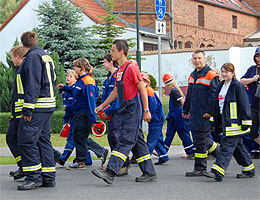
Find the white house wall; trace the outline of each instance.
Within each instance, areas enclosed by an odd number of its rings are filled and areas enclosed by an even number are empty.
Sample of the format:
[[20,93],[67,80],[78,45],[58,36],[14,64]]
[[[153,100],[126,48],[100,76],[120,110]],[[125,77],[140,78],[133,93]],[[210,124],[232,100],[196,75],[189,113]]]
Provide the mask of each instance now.
[[[256,47],[249,47],[243,48],[235,47],[235,49],[232,48],[228,50],[209,51],[205,51],[206,57],[206,61],[208,65],[215,69],[219,72],[222,65],[227,62],[231,62],[235,65],[237,77],[239,79],[246,72],[247,68],[254,64],[253,59],[253,55]],[[181,52],[183,53],[165,54],[161,54],[161,67],[162,71],[161,76],[166,73],[172,73],[175,77],[176,81],[179,86],[186,86],[188,85],[187,81],[190,74],[194,69],[191,58],[192,56],[192,52]],[[158,85],[158,80],[162,81],[162,77],[158,78],[158,55],[145,55],[147,56],[142,56],[143,60],[142,61],[141,70],[150,74],[154,76],[157,81],[157,87]]]

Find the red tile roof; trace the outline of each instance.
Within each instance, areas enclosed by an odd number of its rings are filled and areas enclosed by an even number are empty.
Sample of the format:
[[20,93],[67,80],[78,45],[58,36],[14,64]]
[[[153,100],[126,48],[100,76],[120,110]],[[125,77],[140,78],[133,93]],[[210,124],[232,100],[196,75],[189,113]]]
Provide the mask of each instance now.
[[[107,14],[106,10],[96,2],[94,1],[96,0],[75,0],[70,2],[79,7],[83,7],[82,11],[83,11],[84,14],[94,21],[98,23],[102,23],[101,19],[97,16],[106,16]],[[0,27],[0,32],[8,23],[23,7],[29,0],[23,0],[19,5],[17,9],[14,12]],[[122,26],[126,26],[125,24],[121,22],[117,22],[116,25]]]
[[246,12],[254,14],[257,14],[254,11],[244,4],[239,0],[207,0],[207,1],[217,4],[221,6],[229,7],[230,8],[235,9]]

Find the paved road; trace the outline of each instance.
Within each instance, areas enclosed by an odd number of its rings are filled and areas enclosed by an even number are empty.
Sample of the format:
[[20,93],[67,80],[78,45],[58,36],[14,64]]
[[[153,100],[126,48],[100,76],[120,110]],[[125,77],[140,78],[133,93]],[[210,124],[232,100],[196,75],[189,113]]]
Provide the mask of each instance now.
[[[184,176],[186,171],[192,170],[194,162],[193,160],[187,160],[180,158],[183,151],[181,146],[172,146],[170,153],[170,160],[167,164],[160,166],[156,166],[158,180],[154,182],[144,183],[137,183],[134,181],[136,176],[139,176],[141,173],[137,165],[132,165],[127,176],[115,178],[113,185],[109,186],[92,175],[91,170],[100,165],[100,160],[94,161],[92,166],[89,166],[86,170],[76,171],[71,171],[67,170],[63,167],[57,166],[57,186],[54,188],[41,188],[29,191],[18,191],[17,187],[21,182],[15,182],[8,175],[9,171],[16,169],[16,165],[0,166],[0,177],[1,183],[0,190],[1,200],[44,200],[55,200],[78,199],[101,200],[105,199],[110,200],[125,200],[129,199],[134,200],[159,200],[169,199],[173,200],[177,199],[186,200],[199,200],[208,199],[213,200],[217,199],[252,200],[260,200],[259,160],[254,160],[257,177],[249,179],[241,180],[235,178],[237,173],[240,173],[240,168],[233,159],[228,169],[225,179],[221,182],[215,182],[214,180],[203,177],[190,178]],[[208,166],[212,165],[213,161],[209,160]],[[153,162],[157,161],[157,157],[153,157]]]

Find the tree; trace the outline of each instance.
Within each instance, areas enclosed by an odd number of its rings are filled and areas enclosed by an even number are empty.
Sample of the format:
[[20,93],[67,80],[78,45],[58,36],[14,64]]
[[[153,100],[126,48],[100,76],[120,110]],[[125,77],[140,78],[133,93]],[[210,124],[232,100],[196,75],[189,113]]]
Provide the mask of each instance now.
[[0,24],[4,23],[8,18],[16,9],[20,0],[0,0]]
[[70,2],[66,0],[52,0],[51,6],[49,3],[45,2],[39,6],[37,10],[36,10],[38,18],[41,22],[41,23],[37,29],[37,32],[40,38],[44,40],[45,45],[44,49],[50,52],[56,51],[60,58],[60,63],[62,63],[66,69],[71,68],[73,60],[74,60],[80,57],[86,57],[94,66],[98,60],[94,57],[99,54],[102,54],[97,47],[98,45],[97,40],[90,38],[90,33],[86,29],[79,26],[83,19],[82,13],[81,9],[75,6]]

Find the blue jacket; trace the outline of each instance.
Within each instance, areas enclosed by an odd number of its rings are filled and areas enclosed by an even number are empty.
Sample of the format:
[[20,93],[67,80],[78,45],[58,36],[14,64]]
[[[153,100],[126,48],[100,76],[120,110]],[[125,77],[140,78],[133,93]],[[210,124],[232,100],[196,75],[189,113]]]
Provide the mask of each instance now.
[[17,91],[18,95],[23,95],[22,99],[18,99],[22,105],[22,111],[24,116],[32,116],[32,112],[51,112],[56,109],[55,94],[55,89],[56,71],[54,63],[51,57],[40,48],[40,47],[36,45],[31,48],[28,51],[24,56],[25,58],[21,65],[18,69],[16,77]]
[[[103,90],[101,103],[103,103],[107,98],[113,90],[115,85],[116,78],[116,74],[117,70],[111,75],[111,72],[108,73],[106,78],[103,84],[102,88]],[[119,98],[117,97],[110,105],[110,107],[106,108],[104,111],[107,116],[108,116],[116,112],[120,107]]]
[[183,108],[183,112],[186,114],[190,113],[191,114],[189,122],[190,128],[191,130],[210,131],[211,129],[211,125],[209,119],[202,117],[206,113],[212,115],[214,111],[214,104],[216,93],[216,89],[219,83],[219,77],[216,71],[213,70],[207,65],[197,73],[196,68],[191,74],[188,80],[189,83],[185,101]]
[[[222,115],[220,115],[220,110],[218,96],[225,81],[222,81],[219,85],[217,89],[215,100],[215,104],[214,102],[215,108],[213,117],[214,119],[214,125],[217,129],[220,125],[224,134],[224,135],[229,136],[244,134],[247,132],[246,130],[252,123],[250,116],[250,106],[247,95],[244,85],[237,80],[236,79],[232,79],[229,88],[225,97],[225,98]],[[242,126],[247,126],[245,130],[242,130]]]
[[[73,110],[73,97],[70,93],[60,90],[59,91],[62,92],[63,106],[64,105],[66,106],[65,111],[64,118],[63,116],[64,123],[68,123],[70,120],[71,117],[72,119],[74,115]],[[72,85],[73,86],[68,86],[70,87],[74,86]]]
[[[149,108],[152,118],[150,122],[149,121],[149,126],[156,125],[156,126],[160,126],[164,124],[165,118],[161,101],[157,95],[156,94],[154,90],[149,86],[146,87],[148,98],[148,104]],[[140,95],[140,100],[142,107],[142,117],[144,112],[143,108],[143,105],[142,100]]]
[[98,94],[99,90],[96,82],[90,75],[86,74],[79,77],[78,78],[75,84],[71,87],[65,85],[62,90],[71,94],[72,94],[73,98],[73,104],[72,102],[73,108],[73,113],[76,114],[80,112],[86,111],[88,114],[89,122],[94,123],[98,120],[94,111],[96,107],[96,102],[98,98]]

